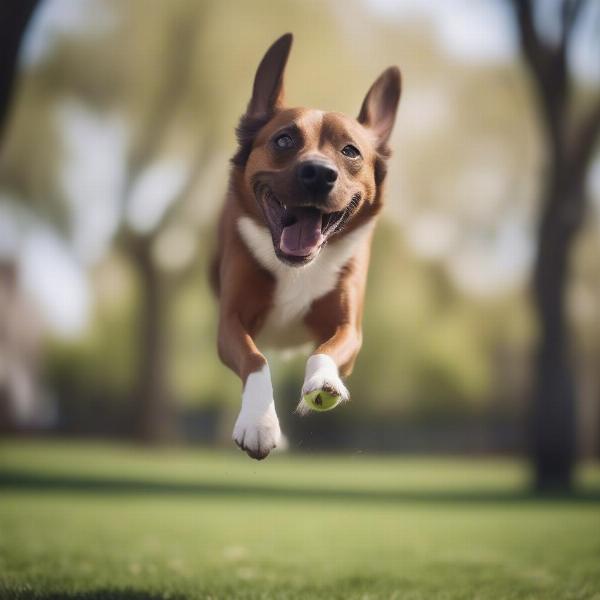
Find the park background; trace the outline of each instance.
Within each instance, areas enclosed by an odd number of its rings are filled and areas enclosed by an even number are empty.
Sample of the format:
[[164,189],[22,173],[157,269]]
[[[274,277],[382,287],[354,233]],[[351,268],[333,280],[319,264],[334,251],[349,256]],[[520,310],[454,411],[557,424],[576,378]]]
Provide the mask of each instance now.
[[[491,597],[522,593],[524,597],[590,597],[599,590],[590,560],[598,558],[600,418],[600,4],[594,1],[458,0],[205,1],[191,0],[4,0],[0,22],[0,422],[0,484],[4,489],[6,535],[0,542],[6,590],[16,598],[149,598],[140,581],[162,595],[164,572],[185,582],[168,589],[186,599],[191,576],[198,597],[281,597],[279,584],[286,585],[291,597],[334,597],[338,578],[342,597],[391,597],[395,590],[468,598],[476,585]],[[353,401],[329,414],[294,416],[302,379],[304,359],[270,355],[277,407],[290,450],[258,465],[233,450],[230,435],[240,402],[240,381],[218,362],[215,343],[217,308],[205,277],[235,141],[234,128],[248,101],[256,65],[271,42],[289,30],[296,36],[286,75],[287,102],[356,114],[369,85],[384,68],[397,63],[404,80],[386,187],[386,209],[377,229],[367,292],[363,347],[349,385]],[[193,570],[184,558],[166,559],[147,533],[165,517],[167,498],[196,525],[188,530],[183,517],[156,537],[172,541],[208,530],[196,521],[190,498],[216,517],[207,527],[221,545],[214,556],[204,547]],[[311,535],[334,530],[318,552],[352,552],[357,558],[319,565],[312,586],[290,575],[293,564],[277,562],[286,551],[315,552],[295,523],[304,506],[323,503],[328,521],[314,521]],[[264,500],[289,538],[258,547],[246,538],[264,537],[249,525],[268,527],[256,505]],[[513,538],[528,575],[517,583],[499,557],[516,552],[502,532],[518,530],[529,539]],[[32,511],[41,532],[59,545],[44,574],[34,564],[49,557],[29,526]],[[77,573],[65,567],[96,534],[105,540]],[[399,546],[379,540],[403,521],[429,523],[424,542],[418,530],[398,532]],[[454,570],[445,561],[463,541],[460,535],[481,535],[481,545],[459,556]],[[147,559],[106,558],[118,543],[125,555],[138,540]],[[447,580],[426,578],[430,550],[443,577],[458,577],[453,596]],[[407,580],[389,578],[400,555],[413,567]],[[341,502],[359,534],[349,537],[334,509]],[[246,587],[219,587],[232,564]],[[555,540],[556,555],[544,562],[545,534]],[[468,570],[474,565],[491,573],[479,579]],[[235,517],[219,513],[221,495]],[[516,526],[508,507],[524,509]],[[472,508],[481,522],[461,522]],[[97,509],[102,516],[95,525],[86,518]],[[573,578],[552,579],[564,567]],[[106,523],[129,523],[113,531]],[[499,512],[477,513],[492,504]],[[191,538],[185,552],[198,552]],[[104,581],[109,566],[117,575]]]

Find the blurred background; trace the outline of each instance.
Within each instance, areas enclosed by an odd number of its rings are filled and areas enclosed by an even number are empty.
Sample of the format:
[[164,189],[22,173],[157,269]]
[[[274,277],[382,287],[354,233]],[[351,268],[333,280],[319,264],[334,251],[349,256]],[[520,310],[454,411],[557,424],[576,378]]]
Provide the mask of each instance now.
[[162,444],[231,445],[230,434],[240,401],[240,381],[218,362],[215,340],[217,309],[207,284],[206,272],[235,142],[234,128],[249,98],[255,69],[269,43],[288,30],[296,35],[286,82],[288,103],[356,114],[369,85],[385,67],[397,63],[403,72],[403,89],[387,183],[387,206],[377,232],[367,293],[363,348],[349,384],[354,400],[342,409],[301,419],[294,416],[305,360],[271,356],[279,414],[292,452],[331,451],[530,456],[538,487],[569,488],[576,459],[598,459],[600,445],[600,4],[594,1],[422,0],[267,1],[131,0],[3,0],[0,25],[0,426],[4,434],[115,438]]

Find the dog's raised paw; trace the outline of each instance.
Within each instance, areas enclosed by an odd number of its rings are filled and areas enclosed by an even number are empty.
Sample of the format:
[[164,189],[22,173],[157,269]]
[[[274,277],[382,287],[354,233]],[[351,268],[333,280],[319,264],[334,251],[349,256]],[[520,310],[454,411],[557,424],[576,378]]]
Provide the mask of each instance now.
[[349,400],[349,393],[339,377],[337,381],[325,380],[319,385],[309,385],[305,384],[302,391],[302,397],[296,409],[297,413],[303,415],[312,410],[320,412],[331,410],[343,402]]
[[349,392],[339,376],[337,367],[327,355],[312,355],[307,362],[306,376],[302,390],[302,397],[296,409],[297,413],[303,415],[312,410],[319,411],[331,410],[342,402],[349,400]]

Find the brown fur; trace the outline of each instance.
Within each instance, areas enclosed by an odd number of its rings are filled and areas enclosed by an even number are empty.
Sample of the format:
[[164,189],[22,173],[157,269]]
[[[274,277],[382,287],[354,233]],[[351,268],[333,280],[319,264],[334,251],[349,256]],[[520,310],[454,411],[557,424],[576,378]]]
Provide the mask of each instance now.
[[[321,208],[326,214],[346,210],[351,198],[354,203],[342,230],[333,234],[327,243],[333,244],[375,217],[382,207],[382,187],[386,171],[385,162],[390,153],[387,143],[393,125],[400,92],[400,77],[397,68],[387,69],[368,92],[357,120],[340,113],[319,111],[305,108],[286,108],[283,104],[283,75],[291,43],[291,34],[276,41],[266,54],[257,71],[252,98],[237,130],[239,147],[233,158],[229,189],[219,223],[218,247],[211,272],[211,279],[220,304],[218,347],[221,360],[245,382],[248,376],[261,368],[267,362],[254,341],[270,311],[276,280],[257,261],[241,239],[237,225],[240,217],[247,216],[263,226],[266,220],[255,190],[264,184],[287,206],[303,206],[309,200],[297,184],[296,169],[298,162],[313,157],[325,160],[337,169],[338,177],[332,190],[322,201]],[[328,354],[338,366],[342,376],[351,372],[362,341],[361,324],[371,239],[369,235],[342,270],[336,284],[330,292],[314,301],[304,319],[316,345],[315,353]],[[273,138],[289,131],[298,145],[291,152],[274,147]],[[345,156],[339,149],[349,142],[359,148],[361,155],[358,159]]]

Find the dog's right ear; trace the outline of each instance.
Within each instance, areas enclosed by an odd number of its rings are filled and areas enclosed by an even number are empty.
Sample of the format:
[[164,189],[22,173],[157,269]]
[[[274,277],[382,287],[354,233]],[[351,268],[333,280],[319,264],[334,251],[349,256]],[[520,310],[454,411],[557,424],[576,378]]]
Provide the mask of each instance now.
[[286,33],[273,43],[264,56],[257,70],[254,81],[252,97],[248,105],[246,115],[252,117],[259,117],[263,115],[272,116],[273,112],[283,104],[283,84],[284,72],[292,44],[293,38],[292,33]]
[[244,166],[252,149],[253,140],[258,132],[272,117],[275,111],[282,106],[284,93],[283,81],[285,68],[291,48],[293,37],[291,33],[286,33],[274,42],[267,51],[259,65],[255,77],[252,96],[245,113],[242,117],[236,131],[239,144],[238,150],[232,159],[233,165]]

